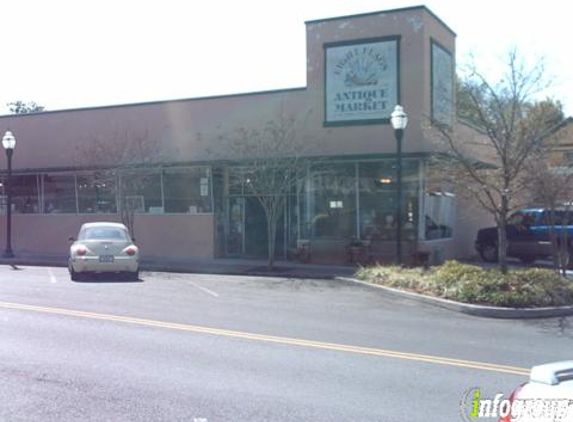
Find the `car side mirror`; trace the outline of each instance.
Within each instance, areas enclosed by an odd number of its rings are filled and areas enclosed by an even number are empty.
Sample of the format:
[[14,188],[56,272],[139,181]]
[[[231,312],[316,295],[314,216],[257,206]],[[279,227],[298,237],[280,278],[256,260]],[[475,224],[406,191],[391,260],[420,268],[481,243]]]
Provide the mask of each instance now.
[[76,239],[72,236],[71,235],[68,239],[69,242],[74,242],[75,240]]

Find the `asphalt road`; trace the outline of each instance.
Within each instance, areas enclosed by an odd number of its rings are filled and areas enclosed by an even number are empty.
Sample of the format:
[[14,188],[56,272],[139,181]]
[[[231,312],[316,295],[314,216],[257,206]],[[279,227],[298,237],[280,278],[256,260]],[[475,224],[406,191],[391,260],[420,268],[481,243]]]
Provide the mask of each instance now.
[[507,392],[526,380],[526,369],[535,364],[571,358],[573,347],[573,318],[520,321],[494,320],[467,316],[405,300],[390,300],[367,287],[336,281],[150,273],[143,273],[140,283],[101,278],[87,282],[71,283],[65,269],[38,267],[0,267],[0,421],[175,421],[198,422],[235,421],[461,421],[460,401],[465,390],[480,386],[484,397]]

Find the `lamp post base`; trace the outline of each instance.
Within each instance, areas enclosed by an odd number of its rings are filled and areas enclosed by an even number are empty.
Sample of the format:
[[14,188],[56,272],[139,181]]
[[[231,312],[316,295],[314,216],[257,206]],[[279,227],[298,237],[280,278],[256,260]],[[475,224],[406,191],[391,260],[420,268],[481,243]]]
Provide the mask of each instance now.
[[12,250],[7,250],[2,254],[2,258],[14,258],[15,256]]

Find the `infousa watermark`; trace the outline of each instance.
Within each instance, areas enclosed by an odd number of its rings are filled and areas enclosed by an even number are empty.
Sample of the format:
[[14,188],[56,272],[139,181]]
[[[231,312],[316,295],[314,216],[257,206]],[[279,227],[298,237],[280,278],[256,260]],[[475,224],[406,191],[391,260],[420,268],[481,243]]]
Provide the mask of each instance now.
[[502,393],[495,394],[494,398],[486,398],[482,396],[481,388],[475,387],[464,391],[460,404],[460,408],[462,419],[467,422],[472,422],[477,421],[481,418],[491,418],[510,417],[512,422],[573,422],[573,399],[566,399],[557,398],[553,399],[539,398],[518,398],[511,400]]

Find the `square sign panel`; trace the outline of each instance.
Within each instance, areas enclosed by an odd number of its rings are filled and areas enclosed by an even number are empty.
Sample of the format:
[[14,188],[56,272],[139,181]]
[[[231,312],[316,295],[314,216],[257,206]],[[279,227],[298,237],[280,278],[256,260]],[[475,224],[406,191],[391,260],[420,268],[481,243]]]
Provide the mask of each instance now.
[[325,124],[362,124],[387,122],[395,106],[398,102],[398,46],[399,38],[394,37],[358,42],[329,44],[325,45],[325,66],[326,70],[325,85]]

